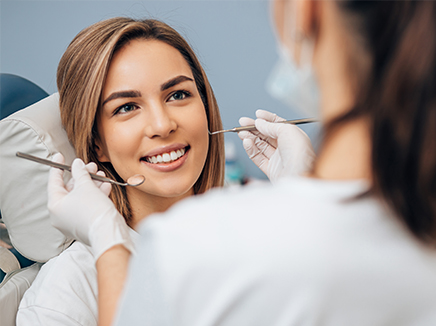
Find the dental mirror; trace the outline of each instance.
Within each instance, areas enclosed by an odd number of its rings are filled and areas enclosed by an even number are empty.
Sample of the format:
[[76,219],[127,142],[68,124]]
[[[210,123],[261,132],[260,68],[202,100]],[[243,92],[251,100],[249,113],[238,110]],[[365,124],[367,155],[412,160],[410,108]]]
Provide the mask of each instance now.
[[[104,182],[109,182],[109,183],[121,186],[131,186],[133,187],[138,186],[144,183],[145,179],[144,175],[137,174],[132,176],[127,179],[127,182],[124,183],[113,180],[109,178],[98,175],[91,173],[89,173],[92,179]],[[20,152],[16,152],[16,156],[30,160],[35,162],[64,170],[71,172],[71,166],[66,165],[54,162],[28,154]]]

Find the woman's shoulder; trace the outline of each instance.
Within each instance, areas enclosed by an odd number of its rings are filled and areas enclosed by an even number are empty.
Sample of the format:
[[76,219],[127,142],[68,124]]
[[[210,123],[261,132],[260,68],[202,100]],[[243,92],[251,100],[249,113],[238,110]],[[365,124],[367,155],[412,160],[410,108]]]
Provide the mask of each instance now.
[[41,282],[52,284],[59,279],[63,279],[68,278],[72,275],[76,275],[79,271],[85,275],[96,275],[93,256],[89,248],[76,240],[72,245],[65,250],[59,255],[46,262],[41,268],[41,270],[36,279],[41,279]]
[[75,325],[77,321],[79,325],[89,324],[92,320],[96,325],[97,311],[97,279],[94,259],[88,247],[78,242],[74,242],[71,246],[64,251],[58,256],[51,259],[46,263],[42,267],[31,287],[26,291],[20,304],[18,315],[18,320],[25,320],[29,316],[33,318],[37,316],[53,325],[59,320],[60,316],[64,316],[67,320],[71,320],[71,325]]

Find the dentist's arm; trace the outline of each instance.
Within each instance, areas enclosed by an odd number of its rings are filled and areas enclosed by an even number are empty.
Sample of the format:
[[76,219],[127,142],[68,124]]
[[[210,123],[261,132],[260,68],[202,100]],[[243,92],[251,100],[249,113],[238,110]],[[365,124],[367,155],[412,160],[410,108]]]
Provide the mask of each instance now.
[[[118,301],[122,291],[126,277],[130,255],[133,250],[133,245],[129,235],[128,227],[124,220],[108,197],[111,189],[109,183],[96,183],[89,177],[89,166],[85,166],[81,160],[75,160],[72,165],[73,182],[65,186],[62,177],[63,171],[55,168],[51,168],[48,185],[48,206],[52,224],[66,235],[75,239],[91,247],[96,260],[99,294],[98,298],[99,316],[99,325],[111,325],[117,310]],[[55,156],[54,160],[60,163],[64,162],[62,156]]]
[[243,140],[243,146],[251,160],[263,171],[273,183],[283,177],[302,174],[311,170],[315,155],[309,137],[299,128],[294,125],[275,123],[274,122],[285,120],[270,112],[262,110],[256,110],[256,120],[244,117],[239,120],[241,126],[245,126],[255,124],[258,131],[254,132],[243,131],[238,133],[239,137]]
[[119,300],[123,291],[126,279],[127,278],[128,266],[131,254],[124,245],[116,245],[103,253],[96,262],[98,285],[99,294],[98,295],[98,319],[98,326],[108,326],[113,325],[119,304]]

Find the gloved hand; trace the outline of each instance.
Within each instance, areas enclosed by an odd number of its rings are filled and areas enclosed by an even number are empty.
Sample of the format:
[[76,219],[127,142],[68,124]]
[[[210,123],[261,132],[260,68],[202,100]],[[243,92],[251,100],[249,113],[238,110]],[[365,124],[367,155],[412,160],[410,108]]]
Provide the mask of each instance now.
[[267,175],[271,182],[275,182],[284,176],[300,175],[310,170],[312,166],[315,156],[309,137],[299,128],[295,125],[275,123],[274,122],[286,120],[270,112],[262,110],[256,110],[256,120],[244,117],[239,120],[241,126],[251,125],[255,124],[258,131],[253,132],[245,131],[239,132],[238,135],[243,142],[243,146],[251,160]]
[[[94,172],[98,169],[95,164],[88,164],[87,166],[79,159],[75,159],[72,165],[72,180],[65,186],[63,180],[63,171],[56,168],[51,168],[49,177],[48,188],[48,207],[52,225],[68,236],[73,238],[91,247],[96,260],[107,250],[118,244],[123,244],[129,251],[134,252],[132,241],[130,237],[128,227],[123,217],[119,214],[112,201],[108,198],[111,188],[109,183],[94,182],[90,177],[88,172]],[[64,159],[61,154],[57,154],[53,157],[53,161],[63,163]],[[99,172],[100,176],[105,174]]]

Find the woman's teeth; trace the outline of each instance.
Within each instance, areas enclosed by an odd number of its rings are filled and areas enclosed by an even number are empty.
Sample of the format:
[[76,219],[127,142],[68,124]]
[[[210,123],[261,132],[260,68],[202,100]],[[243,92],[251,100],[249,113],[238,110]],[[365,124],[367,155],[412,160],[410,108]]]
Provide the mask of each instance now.
[[162,163],[169,163],[178,159],[185,154],[185,148],[176,151],[172,151],[169,153],[164,153],[160,155],[146,157],[146,161],[153,164]]

